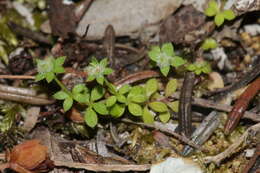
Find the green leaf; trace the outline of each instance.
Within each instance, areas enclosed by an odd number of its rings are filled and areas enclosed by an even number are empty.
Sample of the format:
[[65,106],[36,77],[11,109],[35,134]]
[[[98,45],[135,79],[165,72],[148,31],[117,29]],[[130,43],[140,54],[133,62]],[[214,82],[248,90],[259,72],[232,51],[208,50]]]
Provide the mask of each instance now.
[[105,104],[102,100],[101,102],[97,102],[93,104],[93,107],[96,112],[102,115],[107,115],[109,113]]
[[53,72],[58,73],[64,73],[65,71],[66,70],[62,67],[63,63],[64,65],[65,59],[67,57],[64,56],[60,57],[54,60],[54,68]]
[[158,59],[161,53],[160,47],[159,46],[155,46],[151,48],[153,49],[152,50],[148,52],[148,57],[149,55],[150,59],[156,62],[157,62]]
[[224,14],[223,13],[219,13],[215,16],[214,21],[217,26],[221,26],[224,22]]
[[223,12],[224,18],[228,20],[232,20],[236,17],[233,11],[229,9],[228,10],[224,10]]
[[103,58],[100,62],[100,66],[101,65],[104,67],[106,67],[108,63],[108,59],[107,58]]
[[117,118],[123,115],[123,114],[125,110],[125,105],[123,104],[116,104],[112,106],[110,112],[111,116]]
[[59,74],[60,73],[64,73],[65,71],[66,70],[62,67],[55,67],[54,70],[55,73]]
[[104,76],[98,76],[96,79],[99,84],[102,85],[103,85],[104,81]]
[[106,101],[106,106],[109,107],[113,106],[116,102],[117,100],[116,96],[111,96],[107,98]]
[[210,64],[208,63],[202,68],[202,72],[206,74],[210,73],[212,71],[211,68]]
[[186,63],[186,62],[183,58],[178,56],[174,56],[174,60],[173,58],[171,65],[174,67],[178,67]]
[[65,92],[61,90],[61,91],[56,92],[53,96],[54,98],[59,100],[63,100],[69,97],[69,95]]
[[129,103],[128,108],[129,111],[132,115],[137,116],[142,116],[143,112],[142,107],[140,105],[133,103]]
[[77,94],[73,94],[73,96],[74,100],[75,100],[80,103],[88,103],[89,101],[89,99],[90,95],[86,93],[83,94],[79,93],[75,93]]
[[169,102],[167,103],[168,107],[170,107],[171,110],[175,112],[178,112],[179,108],[179,101],[172,101],[174,102]]
[[108,75],[114,72],[114,70],[110,68],[105,68],[103,73],[105,74],[103,75]]
[[64,101],[63,104],[63,108],[65,112],[69,110],[72,106],[73,102],[73,99],[71,97],[67,97]]
[[153,78],[154,79],[150,79],[147,81],[145,86],[146,94],[148,98],[154,93],[158,90],[158,81],[157,80]]
[[44,79],[45,77],[45,73],[38,73],[35,77],[36,82],[37,82]]
[[72,90],[72,93],[75,94],[83,92],[87,92],[88,91],[87,87],[83,84],[78,84],[74,86]]
[[54,62],[55,62],[55,66],[62,66],[64,64],[66,57],[64,56],[60,56],[62,57],[56,58]]
[[145,95],[145,91],[143,87],[139,86],[134,86],[134,88],[133,86],[128,94],[127,99],[131,101],[135,97],[139,95]]
[[105,92],[105,89],[100,86],[97,86],[93,88],[91,92],[91,101],[95,101],[100,99],[104,96]]
[[156,101],[154,102],[152,102],[148,104],[150,108],[154,110],[156,112],[164,112],[168,111],[167,105],[165,103]]
[[111,94],[116,95],[117,93],[117,91],[116,86],[109,82],[105,79],[105,83],[108,88],[108,90]]
[[126,97],[123,95],[117,95],[116,98],[117,96],[117,101],[121,103],[126,103],[127,101]]
[[174,49],[172,44],[170,43],[166,43],[162,45],[161,51],[163,52],[168,56],[173,56],[174,54]]
[[95,79],[95,75],[88,75],[87,80],[87,82],[90,82],[94,80]]
[[188,65],[187,69],[190,71],[194,71],[196,68],[197,67],[193,64],[189,64],[191,65]]
[[168,75],[170,68],[170,66],[166,66],[161,68],[160,69],[161,73],[166,77]]
[[130,100],[136,103],[142,103],[146,101],[146,95],[136,95]]
[[159,115],[159,119],[164,123],[167,123],[169,121],[170,117],[170,113],[168,112],[164,112],[166,113],[162,113]]
[[203,50],[215,49],[218,45],[216,41],[212,38],[208,38],[205,40],[204,41],[201,47]]
[[149,124],[154,123],[154,116],[149,110],[147,107],[148,106],[146,106],[143,111],[143,116],[142,116],[144,123],[145,123]]
[[168,97],[170,96],[176,91],[178,83],[176,79],[171,79],[167,84],[165,90],[165,96]]
[[54,66],[54,59],[53,57],[50,57],[46,58],[43,60],[36,59],[38,60],[36,60],[37,66],[37,71],[40,73],[44,73],[53,72]]
[[53,72],[50,72],[46,73],[46,79],[49,84],[52,80],[53,80],[55,76]]
[[211,0],[208,5],[208,7],[205,11],[205,14],[210,17],[213,16],[215,16],[219,11],[219,6],[215,0]]
[[216,15],[217,14],[217,10],[213,8],[208,7],[205,11],[205,15],[211,17]]
[[125,94],[129,92],[131,88],[131,86],[127,84],[126,84],[121,87],[120,87],[119,91],[118,89],[119,94]]
[[199,69],[199,68],[195,70],[195,74],[198,75],[200,75],[202,71],[202,69]]
[[84,115],[84,119],[87,125],[93,128],[97,125],[98,121],[98,118],[96,112],[91,108],[87,108],[87,110],[86,110]]

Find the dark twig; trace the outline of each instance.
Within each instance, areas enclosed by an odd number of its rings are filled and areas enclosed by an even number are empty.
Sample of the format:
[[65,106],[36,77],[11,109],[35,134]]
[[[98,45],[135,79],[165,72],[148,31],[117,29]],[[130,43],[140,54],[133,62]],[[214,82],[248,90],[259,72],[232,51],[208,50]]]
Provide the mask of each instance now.
[[119,88],[124,85],[126,84],[130,84],[138,81],[150,78],[157,77],[159,76],[159,73],[155,71],[149,70],[145,71],[143,71],[132,74],[129,75],[125,77],[118,81],[114,82],[114,86],[115,85]]
[[260,89],[260,77],[259,77],[247,88],[237,100],[231,112],[229,113],[227,122],[226,122],[224,130],[225,134],[228,134],[232,132],[239,122],[241,117],[242,117],[247,108],[249,103],[254,97],[258,92]]
[[256,150],[254,154],[251,159],[250,159],[248,163],[243,170],[242,173],[248,173],[249,171],[254,165],[257,159],[260,155],[260,143],[258,143],[256,147]]
[[[203,121],[199,126],[193,133],[191,137],[191,140],[196,144],[200,146],[210,137],[219,125],[220,123],[220,117],[219,117],[217,112],[216,111],[212,111]],[[185,146],[182,154],[185,156],[189,155],[193,150],[193,148],[187,145],[188,146]]]
[[114,55],[115,53],[115,31],[112,25],[108,25],[106,28],[104,35],[103,42],[103,47],[105,51],[105,53],[106,53],[110,63],[110,65],[114,70],[116,66],[116,64]]
[[[237,81],[230,85],[220,89],[215,90],[208,94],[209,95],[213,95],[221,93],[220,96],[221,97],[225,96],[228,92],[231,92],[236,90],[245,86],[260,74],[260,60],[252,69],[245,74]],[[221,99],[219,98],[218,98],[216,99]]]
[[181,87],[181,92],[179,102],[179,110],[178,115],[180,131],[182,135],[184,135],[189,138],[192,132],[191,117],[192,116],[191,112],[191,108],[192,94],[195,78],[195,74],[192,72],[187,72],[185,75],[185,76],[182,88]]
[[[193,96],[193,99],[192,104],[195,105],[207,108],[210,108],[222,111],[229,112],[231,111],[233,107],[225,104],[216,103],[216,102],[210,100],[199,98],[194,98]],[[258,122],[260,122],[260,115],[252,112],[246,111],[244,114],[243,118],[251,119],[252,120]],[[177,99],[179,99],[180,95],[179,97],[180,93],[179,92],[175,92],[171,97]]]
[[32,31],[26,28],[20,26],[12,22],[9,22],[8,25],[13,31],[19,35],[21,35],[25,37],[29,38],[37,42],[44,43],[49,45],[52,44],[49,38],[45,35],[39,32]]
[[14,87],[2,85],[0,85],[0,98],[4,100],[16,101],[17,102],[26,103],[36,105],[42,105],[51,104],[55,102],[54,100],[49,99],[44,95],[37,95],[37,93],[35,90],[23,88],[18,87]]

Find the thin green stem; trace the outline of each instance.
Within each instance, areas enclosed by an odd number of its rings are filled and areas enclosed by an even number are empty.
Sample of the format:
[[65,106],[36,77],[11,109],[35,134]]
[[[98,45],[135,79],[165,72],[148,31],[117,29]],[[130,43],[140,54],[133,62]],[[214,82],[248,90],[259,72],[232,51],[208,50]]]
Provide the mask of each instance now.
[[55,82],[59,85],[61,89],[73,98],[73,95],[72,94],[60,80],[55,76],[54,78]]

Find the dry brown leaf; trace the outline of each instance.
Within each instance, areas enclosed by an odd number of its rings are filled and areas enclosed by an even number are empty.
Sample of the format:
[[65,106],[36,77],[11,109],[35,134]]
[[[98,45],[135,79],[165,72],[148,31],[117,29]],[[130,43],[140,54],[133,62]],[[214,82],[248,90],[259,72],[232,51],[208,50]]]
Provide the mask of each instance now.
[[15,163],[23,167],[24,168],[31,170],[35,168],[41,163],[46,160],[47,156],[47,147],[42,145],[41,145],[39,140],[29,140],[16,146],[11,150],[10,157],[10,161],[11,163]]

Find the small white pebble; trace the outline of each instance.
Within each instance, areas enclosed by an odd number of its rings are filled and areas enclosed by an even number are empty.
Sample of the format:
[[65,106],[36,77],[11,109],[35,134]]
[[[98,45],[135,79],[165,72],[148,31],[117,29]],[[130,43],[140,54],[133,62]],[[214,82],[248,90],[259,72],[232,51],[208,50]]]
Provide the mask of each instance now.
[[245,152],[245,157],[250,158],[254,155],[255,149],[246,149]]

